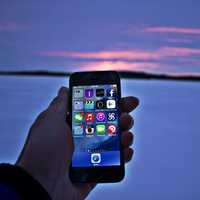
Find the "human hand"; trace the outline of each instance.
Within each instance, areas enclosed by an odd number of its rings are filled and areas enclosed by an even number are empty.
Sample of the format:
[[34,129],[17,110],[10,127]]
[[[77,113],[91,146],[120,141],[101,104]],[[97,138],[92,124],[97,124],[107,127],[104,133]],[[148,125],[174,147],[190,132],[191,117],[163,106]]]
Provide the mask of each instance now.
[[[23,149],[16,163],[16,165],[21,167],[36,179],[47,191],[53,200],[80,199],[84,199],[95,186],[95,183],[85,183],[75,184],[71,182],[68,175],[74,147],[73,144],[73,140],[71,130],[66,120],[67,113],[69,113],[69,92],[67,88],[62,87],[59,91],[57,96],[50,104],[46,110],[41,113],[31,127]],[[121,106],[122,114],[120,118],[120,125],[122,132],[121,142],[123,147],[124,158],[125,162],[130,161],[134,151],[130,147],[133,141],[133,135],[129,130],[133,125],[133,118],[128,113],[135,109],[139,103],[138,99],[134,97],[125,97],[121,99]]]

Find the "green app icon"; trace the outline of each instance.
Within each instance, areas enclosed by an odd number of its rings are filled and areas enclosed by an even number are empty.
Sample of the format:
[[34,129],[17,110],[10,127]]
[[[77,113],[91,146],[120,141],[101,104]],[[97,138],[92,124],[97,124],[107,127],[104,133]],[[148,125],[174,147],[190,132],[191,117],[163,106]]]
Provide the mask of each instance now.
[[76,113],[74,116],[75,123],[76,122],[82,122],[84,119],[84,113],[80,112],[81,113]]
[[94,109],[94,100],[86,100],[85,103],[85,109]]
[[104,124],[100,124],[96,125],[96,133],[97,135],[101,135],[105,134],[106,128]]

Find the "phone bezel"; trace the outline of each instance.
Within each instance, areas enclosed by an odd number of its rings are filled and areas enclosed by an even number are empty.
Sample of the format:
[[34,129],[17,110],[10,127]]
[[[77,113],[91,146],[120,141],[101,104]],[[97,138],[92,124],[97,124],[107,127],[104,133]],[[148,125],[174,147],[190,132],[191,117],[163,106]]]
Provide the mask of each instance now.
[[[122,149],[121,140],[120,141],[120,165],[118,166],[110,166],[88,167],[72,167],[72,165],[70,165],[70,171],[69,175],[70,179],[74,182],[94,182],[98,183],[113,182],[118,182],[122,180],[124,176],[124,161]],[[118,92],[118,98],[120,102],[121,96],[121,89],[120,78],[119,74],[115,71],[93,71],[91,72],[77,72],[73,73],[70,77],[69,83],[70,89],[70,125],[72,129],[72,118],[71,120],[72,113],[72,87],[74,86],[89,85],[96,85],[113,84],[117,84]],[[119,115],[121,115],[121,110],[119,110]],[[121,131],[119,131],[120,136],[121,138]]]

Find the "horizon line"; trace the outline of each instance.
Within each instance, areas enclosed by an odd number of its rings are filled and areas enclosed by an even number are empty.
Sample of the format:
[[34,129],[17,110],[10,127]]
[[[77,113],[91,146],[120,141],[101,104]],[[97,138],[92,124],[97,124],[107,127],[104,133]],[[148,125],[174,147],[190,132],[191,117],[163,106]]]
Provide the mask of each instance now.
[[[140,71],[130,71],[116,70],[120,75],[121,78],[130,79],[150,79],[169,80],[175,80],[194,81],[200,81],[200,75],[192,74],[187,73],[189,74],[163,73],[156,73]],[[16,70],[10,71],[4,70],[0,70],[0,76],[32,76],[55,77],[69,77],[73,72],[64,71],[60,71],[40,70]]]

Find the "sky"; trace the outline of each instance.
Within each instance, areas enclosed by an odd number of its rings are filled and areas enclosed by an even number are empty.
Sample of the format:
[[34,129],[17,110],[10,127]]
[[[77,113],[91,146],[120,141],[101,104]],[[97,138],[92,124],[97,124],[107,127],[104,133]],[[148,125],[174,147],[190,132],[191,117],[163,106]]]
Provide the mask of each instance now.
[[200,74],[200,0],[100,0],[59,0],[55,1],[45,0],[20,0],[16,1],[8,0],[0,0],[0,70],[40,70],[63,71],[98,70],[118,70],[143,71],[157,73]]

